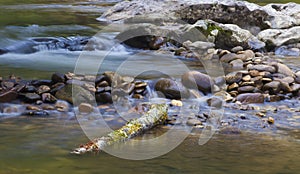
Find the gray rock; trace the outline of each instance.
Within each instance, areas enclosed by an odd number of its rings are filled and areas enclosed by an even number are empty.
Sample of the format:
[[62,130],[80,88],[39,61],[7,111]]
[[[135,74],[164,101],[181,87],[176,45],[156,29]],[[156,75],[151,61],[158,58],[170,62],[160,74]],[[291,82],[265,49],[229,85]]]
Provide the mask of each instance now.
[[265,71],[272,73],[275,73],[276,71],[276,70],[273,66],[260,64],[258,65],[256,65],[248,66],[249,71],[250,70]]
[[278,93],[281,89],[281,83],[278,81],[274,81],[270,82],[264,85],[263,88],[264,91],[268,90],[270,94],[274,94]]
[[188,88],[193,89],[196,87],[202,92],[206,94],[211,92],[211,87],[213,82],[210,76],[207,75],[197,71],[189,71],[182,75],[181,80],[183,85],[187,87]]
[[54,73],[51,78],[51,79],[54,84],[57,83],[64,83],[65,81],[65,75],[60,73]]
[[232,72],[228,74],[225,76],[226,83],[230,84],[234,83],[238,83],[242,80],[243,76],[242,72]]
[[186,124],[189,126],[193,126],[202,125],[202,122],[200,120],[196,119],[188,119]]
[[61,89],[56,92],[55,96],[58,100],[59,99],[67,101],[72,104],[79,104],[85,102],[90,102],[95,100],[95,97],[87,90],[77,85],[72,85],[68,84]]
[[255,87],[253,86],[241,86],[243,87],[239,87],[238,90],[239,93],[250,93],[254,91],[255,89]]
[[244,62],[242,60],[238,59],[236,60],[234,60],[230,62],[230,66],[231,65],[233,69],[238,70],[238,69],[241,70],[245,67],[242,66],[244,66]]
[[187,98],[189,95],[189,93],[187,89],[179,82],[174,81],[174,80],[164,78],[159,80],[158,80],[155,85],[155,90],[161,92],[166,98],[173,99],[178,99]]
[[277,72],[281,74],[283,74],[287,76],[295,77],[295,74],[294,73],[288,66],[281,63],[276,63],[272,65],[275,66],[277,68]]
[[233,48],[232,47],[231,52],[232,52],[236,53],[240,51],[243,51],[243,47],[239,46],[237,46]]
[[[297,15],[300,11],[300,6],[294,3],[280,4],[269,4],[265,6],[261,6],[244,1],[224,0],[203,0],[199,1],[193,0],[167,0],[163,1],[141,0],[133,0],[131,1],[124,1],[117,4],[112,8],[103,14],[98,20],[103,21],[120,21],[131,18],[135,16],[147,15],[148,16],[155,16],[169,18],[179,18],[189,23],[193,23],[200,19],[211,19],[218,22],[236,24],[242,27],[250,30],[254,33],[262,29],[273,28],[286,28],[300,24],[299,15]],[[248,20],[244,20],[246,16]],[[148,17],[150,21],[152,19]]]
[[26,93],[25,96],[25,100],[29,102],[34,102],[41,99],[40,95],[39,95],[35,93]]
[[264,103],[264,95],[260,93],[245,93],[243,94],[239,94],[237,97],[237,101],[240,101],[242,103]]
[[108,92],[103,92],[105,93],[100,93],[95,95],[96,99],[97,102],[102,104],[109,103],[113,103],[112,97],[110,93]]

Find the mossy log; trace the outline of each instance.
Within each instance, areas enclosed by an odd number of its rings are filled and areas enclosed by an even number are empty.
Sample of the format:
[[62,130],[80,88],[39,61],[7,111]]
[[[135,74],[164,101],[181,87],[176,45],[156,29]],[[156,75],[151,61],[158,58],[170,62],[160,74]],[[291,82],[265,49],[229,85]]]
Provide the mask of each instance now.
[[152,128],[166,121],[167,117],[168,106],[165,104],[152,104],[150,107],[149,111],[144,114],[139,118],[133,119],[131,120],[125,125],[119,129],[112,132],[107,135],[100,138],[97,138],[86,144],[81,146],[78,148],[74,149],[71,153],[76,154],[82,154],[88,152],[97,152],[103,150],[104,147],[120,142],[125,141],[138,135],[143,133],[143,132]]

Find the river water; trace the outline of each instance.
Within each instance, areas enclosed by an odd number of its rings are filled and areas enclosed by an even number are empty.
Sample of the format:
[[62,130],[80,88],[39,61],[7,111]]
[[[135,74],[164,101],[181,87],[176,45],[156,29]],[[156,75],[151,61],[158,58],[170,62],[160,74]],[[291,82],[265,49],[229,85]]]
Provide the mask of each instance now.
[[[35,118],[22,116],[7,118],[0,118],[0,173],[6,174],[15,173],[93,173],[191,173],[210,173],[214,174],[229,173],[279,173],[286,173],[295,174],[300,172],[300,153],[299,116],[294,115],[296,128],[280,134],[258,133],[225,134],[217,132],[207,144],[198,146],[198,134],[191,135],[179,146],[169,153],[154,159],[143,161],[131,161],[118,158],[104,152],[79,156],[69,154],[70,150],[88,140],[77,121],[69,115],[57,115],[45,118]],[[89,58],[85,62],[97,60],[97,56],[107,54],[107,46],[116,46],[110,53],[109,58],[101,67],[100,71],[115,70],[128,57],[136,52],[110,40],[117,33],[113,32],[103,32],[103,26],[96,19],[106,10],[119,0],[77,0],[67,0],[63,1],[55,0],[29,0],[25,2],[20,0],[1,0],[0,5],[0,49],[5,48],[13,51],[6,54],[0,55],[0,76],[6,76],[12,74],[29,79],[49,78],[50,74],[56,71],[62,72],[73,71],[78,57],[83,55]],[[101,48],[95,51],[86,52],[63,49],[52,49],[48,47],[32,45],[35,39],[40,38],[71,42],[78,37],[90,37],[99,32],[101,33]],[[165,68],[175,77],[179,76],[176,66],[172,63],[160,62],[152,57],[152,53],[145,52],[129,61],[140,59],[141,64],[157,65],[157,69]],[[198,62],[182,60],[189,69],[203,69]],[[300,64],[299,58],[283,59],[296,70]],[[134,64],[131,68],[139,70],[144,67]],[[152,78],[148,76],[142,78]]]

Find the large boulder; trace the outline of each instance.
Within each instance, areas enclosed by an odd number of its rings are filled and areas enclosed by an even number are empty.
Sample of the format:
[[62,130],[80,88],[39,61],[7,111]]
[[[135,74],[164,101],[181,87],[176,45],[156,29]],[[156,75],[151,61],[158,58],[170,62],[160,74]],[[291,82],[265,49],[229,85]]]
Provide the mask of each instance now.
[[189,95],[189,93],[187,89],[179,82],[177,82],[173,80],[165,78],[158,80],[155,85],[155,90],[161,92],[166,98],[173,99],[178,99],[187,98]]
[[[124,1],[117,4],[97,19],[101,21],[124,21],[125,19],[129,19],[133,17],[145,15],[149,16],[151,15],[168,18],[176,18],[192,24],[201,19],[211,19],[220,23],[230,23],[235,24],[243,28],[248,29],[255,33],[260,30],[271,28],[288,28],[300,24],[300,5],[295,3],[279,4],[269,4],[265,6],[260,6],[256,4],[245,1],[227,0],[168,0],[160,1],[162,0],[133,0],[131,1]],[[244,20],[246,16],[248,20]]]
[[59,99],[67,101],[72,104],[79,104],[85,102],[89,103],[90,102],[95,100],[95,99],[94,95],[93,95],[87,90],[82,87],[81,87],[77,85],[73,85],[69,84],[63,87],[63,88],[56,92],[55,96],[58,100]]

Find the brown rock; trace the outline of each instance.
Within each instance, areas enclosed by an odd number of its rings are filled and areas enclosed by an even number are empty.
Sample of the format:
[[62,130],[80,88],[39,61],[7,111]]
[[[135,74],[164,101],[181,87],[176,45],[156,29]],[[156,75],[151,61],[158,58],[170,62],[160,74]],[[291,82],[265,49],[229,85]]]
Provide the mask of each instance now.
[[295,77],[295,75],[291,69],[287,66],[281,63],[274,63],[273,66],[275,66],[277,68],[277,72],[283,74],[287,76]]
[[210,93],[211,91],[211,87],[213,82],[211,78],[207,75],[197,71],[190,71],[184,74],[183,75],[181,79],[182,80],[182,84],[188,88],[193,89],[196,87],[201,91],[204,93]]
[[234,60],[229,63],[232,67],[234,69],[243,69],[244,68],[243,65],[244,67],[244,62],[242,60],[238,59]]
[[79,112],[84,113],[91,113],[93,110],[94,109],[92,105],[88,103],[81,103],[78,107]]
[[237,101],[240,101],[242,103],[264,103],[264,95],[260,93],[243,93],[245,94],[241,94],[237,96]]
[[[158,80],[156,84],[155,85],[155,90],[161,92],[164,96],[165,97],[171,99],[176,99],[187,98],[189,95],[189,93],[187,89],[179,82],[174,81],[174,80],[164,78],[159,80]],[[187,82],[187,81],[189,77],[183,77],[184,82],[189,83],[191,82]]]
[[234,53],[230,53],[223,55],[220,59],[221,63],[222,62],[228,63],[234,60],[239,59],[238,55]]
[[234,83],[228,86],[228,91],[231,91],[236,89],[240,86],[236,83]]
[[242,80],[248,82],[246,81],[250,81],[251,80],[251,76],[249,75],[247,75],[243,77]]
[[270,82],[264,85],[263,88],[264,91],[269,91],[270,94],[274,94],[278,93],[281,89],[281,83],[278,81],[274,81]]
[[60,73],[54,73],[51,78],[53,84],[58,83],[64,83],[65,81],[65,75]]
[[51,90],[49,86],[45,85],[40,85],[42,86],[38,87],[37,92],[39,94],[45,93],[50,91]]
[[42,96],[42,101],[44,102],[51,103],[55,103],[57,100],[52,94],[48,93],[43,93]]
[[241,93],[253,92],[255,89],[255,87],[253,86],[243,86],[238,88],[238,92]]
[[238,83],[242,80],[243,76],[244,75],[240,72],[232,72],[228,74],[225,76],[226,83],[230,84],[234,83]]
[[10,102],[17,99],[18,95],[18,93],[12,90],[8,90],[10,91],[1,92],[0,95],[0,103]]

